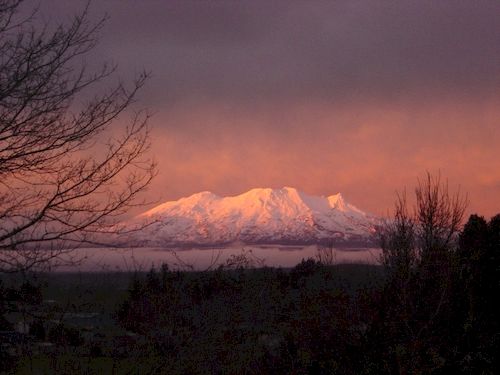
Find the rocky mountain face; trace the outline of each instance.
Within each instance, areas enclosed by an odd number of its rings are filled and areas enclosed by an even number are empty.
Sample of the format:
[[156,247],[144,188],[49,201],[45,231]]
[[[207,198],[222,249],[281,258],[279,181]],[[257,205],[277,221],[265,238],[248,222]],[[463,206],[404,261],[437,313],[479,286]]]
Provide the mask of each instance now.
[[219,245],[240,242],[249,244],[266,243],[282,244],[343,243],[353,242],[362,243],[370,243],[380,223],[378,219],[365,213],[354,206],[346,202],[340,193],[326,197],[311,196],[288,186],[280,189],[257,188],[236,196],[220,197],[210,192],[201,192],[185,198],[164,203],[136,217],[127,224],[128,228],[148,224],[144,229],[133,233],[128,239],[136,244],[152,246],[177,245]]

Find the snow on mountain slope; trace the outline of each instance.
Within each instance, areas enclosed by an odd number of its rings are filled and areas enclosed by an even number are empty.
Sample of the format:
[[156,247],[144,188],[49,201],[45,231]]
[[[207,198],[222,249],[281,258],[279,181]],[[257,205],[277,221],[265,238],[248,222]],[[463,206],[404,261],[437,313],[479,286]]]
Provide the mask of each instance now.
[[290,187],[278,189],[262,188],[253,189],[238,196],[221,197],[209,192],[202,192],[179,200],[164,203],[140,215],[132,220],[130,225],[151,222],[149,226],[135,235],[133,240],[155,245],[176,244],[189,244],[212,245],[241,241],[247,243],[311,243],[332,240],[345,240],[368,239],[375,231],[378,220],[346,202],[340,194],[324,197],[311,196]]

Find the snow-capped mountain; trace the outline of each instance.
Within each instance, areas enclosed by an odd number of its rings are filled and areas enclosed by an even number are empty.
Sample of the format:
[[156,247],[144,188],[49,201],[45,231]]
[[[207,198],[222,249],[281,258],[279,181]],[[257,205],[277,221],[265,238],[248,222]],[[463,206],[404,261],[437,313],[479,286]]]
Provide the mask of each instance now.
[[134,218],[128,225],[133,226],[149,223],[146,227],[132,235],[132,240],[143,244],[154,245],[218,245],[240,241],[246,243],[280,243],[284,244],[297,243],[301,244],[334,241],[368,241],[375,232],[379,220],[367,214],[345,201],[340,193],[326,197],[311,196],[288,186],[280,189],[257,188],[236,196],[220,197],[210,192],[201,192],[185,198],[164,203]]

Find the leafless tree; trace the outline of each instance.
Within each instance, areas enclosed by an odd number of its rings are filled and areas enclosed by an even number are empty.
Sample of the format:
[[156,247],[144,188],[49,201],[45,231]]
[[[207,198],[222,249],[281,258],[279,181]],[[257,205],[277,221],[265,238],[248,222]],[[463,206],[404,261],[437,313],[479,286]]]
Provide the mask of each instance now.
[[[96,45],[97,37],[105,19],[94,23],[89,20],[88,9],[84,9],[67,24],[37,26],[36,11],[24,18],[19,12],[24,0],[0,0],[0,270],[5,272],[31,268],[58,256],[73,244],[90,240],[93,235],[113,230],[116,219],[137,202],[137,196],[149,183],[155,174],[155,164],[147,155],[149,144],[148,113],[144,111],[129,112],[138,91],[145,84],[147,73],[140,74],[129,86],[119,82],[96,94],[95,90],[105,86],[115,75],[117,67],[104,64],[98,71],[90,72],[84,58]],[[118,120],[125,125],[118,130],[110,126]],[[125,122],[124,115],[131,117]]]
[[407,279],[411,269],[416,265],[418,257],[418,250],[416,246],[416,222],[409,212],[406,194],[404,190],[402,193],[398,193],[393,216],[387,220],[385,224],[382,228],[380,240],[382,251],[382,264],[392,273],[398,272]]
[[329,243],[328,245],[318,245],[317,248],[316,256],[315,257],[317,261],[324,265],[328,266],[332,266],[336,264],[337,262],[337,255],[336,250],[333,245],[333,243]]
[[441,181],[440,175],[436,176],[427,173],[424,180],[419,180],[415,192],[415,204],[412,210],[409,206],[405,192],[398,194],[393,217],[388,220],[381,233],[382,263],[389,269],[397,269],[403,272],[407,272],[419,264],[432,264],[439,261],[443,255],[455,249],[456,244],[463,220],[468,201],[467,197],[462,195],[459,189],[454,193],[450,193],[447,182]]
[[219,265],[219,270],[226,269],[246,269],[263,267],[265,264],[265,259],[257,257],[253,252],[252,249],[248,249],[242,248],[241,253],[239,254],[232,254],[226,259],[225,263]]
[[388,282],[386,289],[387,297],[390,301],[389,325],[403,341],[406,349],[397,351],[396,361],[402,372],[411,373],[413,366],[419,366],[427,360],[425,355],[420,358],[417,353],[426,335],[428,343],[436,340],[433,328],[437,320],[441,319],[451,292],[452,262],[468,201],[458,190],[450,194],[447,182],[443,182],[439,175],[433,176],[427,172],[425,179],[419,180],[415,192],[415,205],[410,209],[405,193],[398,194],[395,206],[394,216],[388,220],[381,234],[382,262],[387,272]]

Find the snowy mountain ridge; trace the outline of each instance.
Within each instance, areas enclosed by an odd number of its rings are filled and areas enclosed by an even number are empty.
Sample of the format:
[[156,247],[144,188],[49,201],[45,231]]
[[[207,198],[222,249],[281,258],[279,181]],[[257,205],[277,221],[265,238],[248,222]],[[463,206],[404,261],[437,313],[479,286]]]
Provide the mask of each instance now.
[[326,197],[312,196],[290,187],[284,187],[280,189],[256,188],[236,196],[221,197],[207,191],[199,193],[174,201],[170,201],[159,205],[134,218],[128,225],[150,224],[134,236],[134,240],[151,245],[219,245],[240,241],[246,243],[299,243],[303,244],[331,241],[350,241],[355,240],[368,241],[376,231],[379,220],[367,214],[345,201],[340,193]]

